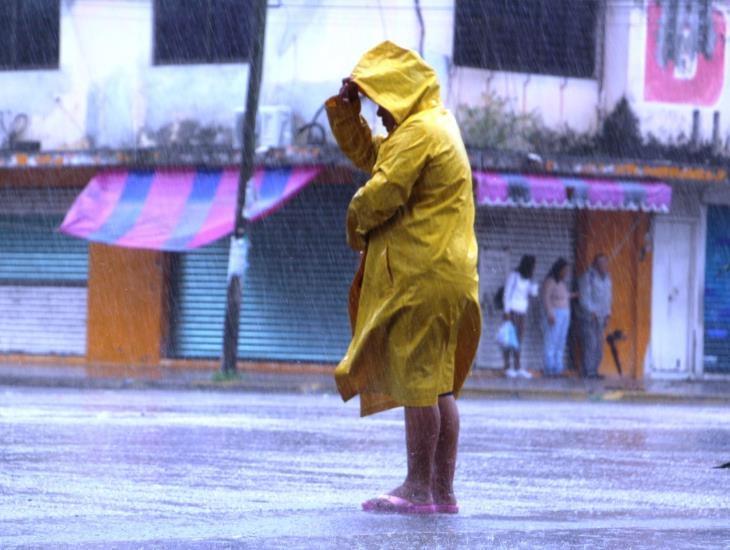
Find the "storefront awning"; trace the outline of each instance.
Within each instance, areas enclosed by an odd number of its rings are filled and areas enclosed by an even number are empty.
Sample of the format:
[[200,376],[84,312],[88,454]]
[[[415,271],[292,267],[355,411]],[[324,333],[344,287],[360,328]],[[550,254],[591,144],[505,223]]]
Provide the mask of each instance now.
[[490,172],[474,172],[478,205],[544,208],[582,208],[598,210],[627,210],[631,211],[668,212],[671,205],[671,187],[664,183],[653,182],[648,183],[620,180],[600,180]]
[[[222,170],[192,170],[110,171],[96,175],[77,198],[65,217],[60,229],[63,233],[92,241],[125,247],[172,251],[185,251],[205,245],[233,232],[239,171],[235,168]],[[313,180],[320,171],[318,167],[300,167],[285,169],[258,169],[248,186],[245,216],[251,221],[257,220],[276,210]]]

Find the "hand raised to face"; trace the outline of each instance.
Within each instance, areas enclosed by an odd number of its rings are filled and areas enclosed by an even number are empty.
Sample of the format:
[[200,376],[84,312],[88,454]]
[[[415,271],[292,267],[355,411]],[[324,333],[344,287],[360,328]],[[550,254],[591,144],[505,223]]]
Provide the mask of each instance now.
[[360,101],[359,95],[360,91],[357,85],[350,77],[342,78],[342,85],[338,93],[338,96],[341,101],[346,104],[359,105]]

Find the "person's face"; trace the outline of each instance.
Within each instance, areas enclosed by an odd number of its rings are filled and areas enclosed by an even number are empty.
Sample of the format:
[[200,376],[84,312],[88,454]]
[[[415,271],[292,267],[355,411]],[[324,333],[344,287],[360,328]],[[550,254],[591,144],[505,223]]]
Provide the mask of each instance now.
[[568,278],[570,273],[570,269],[568,265],[565,265],[561,270],[559,274],[560,280],[564,281]]
[[597,268],[600,273],[605,276],[609,273],[609,263],[608,258],[604,257],[602,257],[597,260]]
[[396,122],[392,114],[387,110],[381,106],[378,106],[377,115],[381,118],[382,122],[388,133],[390,133],[394,130],[396,126]]

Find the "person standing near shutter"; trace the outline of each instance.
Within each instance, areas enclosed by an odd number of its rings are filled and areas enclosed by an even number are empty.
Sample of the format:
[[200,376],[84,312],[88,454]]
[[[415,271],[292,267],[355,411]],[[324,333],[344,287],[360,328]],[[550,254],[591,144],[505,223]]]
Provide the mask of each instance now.
[[[523,255],[517,269],[508,275],[504,288],[504,316],[514,324],[517,334],[519,346],[515,349],[503,349],[505,376],[512,378],[518,377],[527,378],[532,378],[531,372],[521,366],[521,350],[525,328],[525,322],[529,306],[529,299],[538,295],[538,286],[532,280],[537,259],[531,255]],[[510,356],[514,357],[514,370],[510,366]]]
[[558,376],[562,374],[564,367],[564,357],[571,317],[570,306],[571,298],[575,296],[568,288],[567,281],[570,274],[570,266],[564,258],[559,258],[553,265],[544,282],[541,295],[543,308],[542,321],[543,326],[544,372],[545,376]]
[[[456,120],[442,104],[436,74],[417,53],[387,41],[365,53],[338,93],[325,103],[332,131],[342,151],[371,178],[353,196],[346,215],[347,241],[353,249],[363,252],[363,264],[350,295],[353,336],[346,354],[334,372],[338,390],[345,401],[359,394],[362,416],[399,406],[404,406],[408,465],[405,483],[381,496],[362,503],[365,511],[408,513],[456,513],[458,509],[453,487],[460,419],[455,401],[474,360],[482,328],[478,293],[477,246],[474,228],[475,211],[471,168]],[[360,113],[360,92],[378,105],[378,112],[389,135],[375,138]]]
[[607,256],[601,253],[596,256],[591,266],[579,279],[580,327],[580,333],[582,349],[582,365],[583,375],[587,378],[603,378],[598,372],[603,356],[604,336],[612,312],[612,282],[609,270],[609,261]]

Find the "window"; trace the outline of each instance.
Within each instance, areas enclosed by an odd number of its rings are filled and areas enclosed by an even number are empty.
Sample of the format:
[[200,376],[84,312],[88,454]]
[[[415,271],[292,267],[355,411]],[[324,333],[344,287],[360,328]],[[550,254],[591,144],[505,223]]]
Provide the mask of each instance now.
[[592,78],[595,72],[596,28],[599,0],[456,0],[454,51],[454,61],[457,65],[497,70],[586,78]]
[[60,0],[0,0],[0,70],[16,70],[57,68],[59,64],[59,52]]
[[154,61],[158,64],[209,63],[243,62],[248,60],[250,56],[253,18],[252,13],[253,6],[251,0],[155,0],[154,27]]

